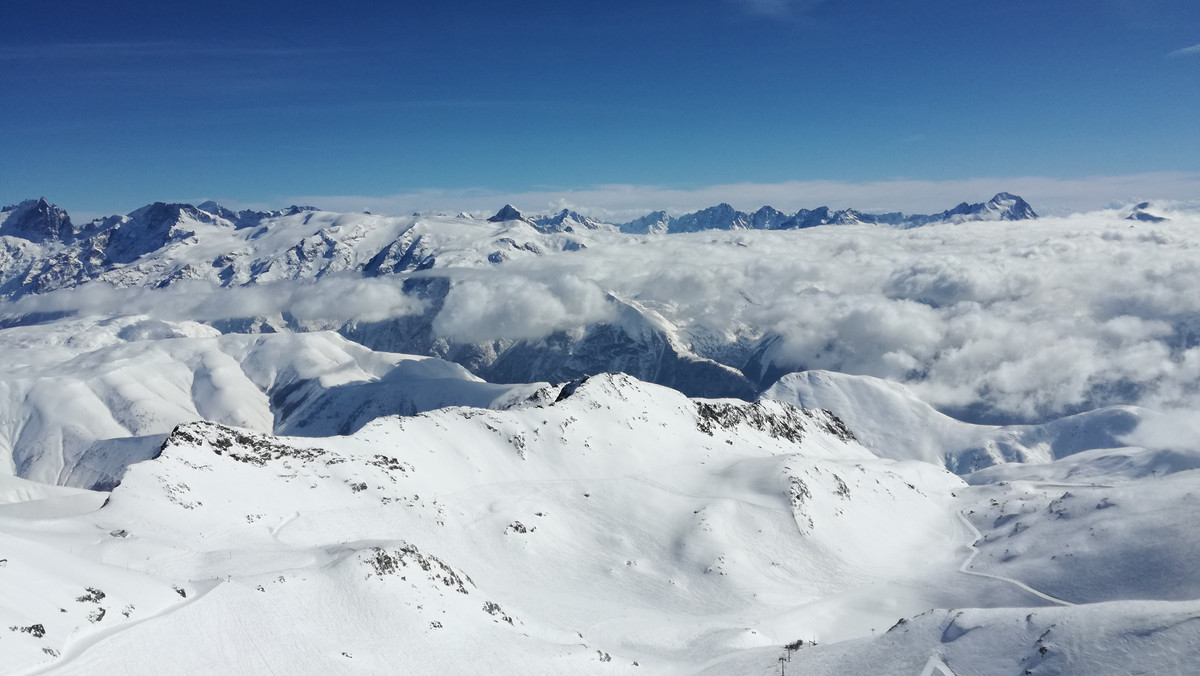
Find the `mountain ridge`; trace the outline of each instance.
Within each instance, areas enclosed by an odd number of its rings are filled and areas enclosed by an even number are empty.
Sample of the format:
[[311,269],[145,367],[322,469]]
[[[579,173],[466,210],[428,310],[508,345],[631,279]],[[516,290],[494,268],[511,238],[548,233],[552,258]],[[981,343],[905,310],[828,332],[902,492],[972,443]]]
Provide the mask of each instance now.
[[620,230],[631,234],[682,233],[709,230],[795,230],[827,225],[870,224],[904,228],[909,228],[944,222],[955,223],[986,220],[1005,220],[1010,221],[1035,219],[1039,216],[1023,198],[1007,192],[999,192],[987,202],[971,204],[964,202],[937,214],[905,214],[898,212],[871,214],[852,209],[832,210],[826,206],[800,210],[790,216],[769,206],[764,206],[751,213],[739,211],[726,203],[674,217],[660,211],[617,226]]
[[[712,230],[784,230],[803,229],[820,225],[873,224],[907,228],[942,222],[964,222],[978,220],[1034,220],[1039,216],[1022,197],[1001,191],[988,201],[974,204],[963,202],[938,214],[866,213],[851,208],[836,210],[823,206],[788,214],[766,204],[753,212],[741,212],[725,202],[693,212],[672,216],[662,209],[625,223],[608,223],[565,208],[556,213],[527,215],[509,203],[485,220],[494,223],[524,221],[541,231],[554,232],[575,226],[592,229],[613,228],[629,234],[678,233]],[[95,219],[84,226],[73,226],[67,211],[41,197],[1,207],[0,236],[12,236],[36,242],[55,241],[67,242],[85,233],[98,233],[117,228],[129,220],[145,221],[149,227],[160,226],[173,217],[176,221],[184,213],[203,222],[227,224],[237,228],[252,227],[266,219],[320,211],[317,207],[292,205],[283,209],[264,211],[248,209],[234,211],[211,199],[198,204],[154,202],[123,215],[116,214]]]

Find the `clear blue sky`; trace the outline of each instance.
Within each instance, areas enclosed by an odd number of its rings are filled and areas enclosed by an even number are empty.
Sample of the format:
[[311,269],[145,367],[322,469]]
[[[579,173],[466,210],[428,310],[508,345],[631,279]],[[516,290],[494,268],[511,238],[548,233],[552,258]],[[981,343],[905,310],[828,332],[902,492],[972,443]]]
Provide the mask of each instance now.
[[242,203],[271,203],[297,195],[390,195],[423,189],[564,190],[611,183],[688,187],[740,182],[926,180],[1029,176],[1067,177],[1200,170],[1200,47],[1200,4],[1194,0],[929,0],[794,0],[438,2],[229,2],[7,0],[0,8],[0,203],[44,195],[74,211],[123,212],[153,200],[216,197]]

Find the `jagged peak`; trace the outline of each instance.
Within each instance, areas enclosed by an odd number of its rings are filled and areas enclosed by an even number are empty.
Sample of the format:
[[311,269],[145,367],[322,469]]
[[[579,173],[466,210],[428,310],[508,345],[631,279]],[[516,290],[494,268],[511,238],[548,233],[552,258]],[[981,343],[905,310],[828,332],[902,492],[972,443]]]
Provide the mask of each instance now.
[[280,214],[286,216],[295,215],[300,213],[315,212],[320,211],[319,207],[308,205],[294,205],[294,204],[280,211]]
[[6,213],[5,218],[0,223],[0,235],[10,235],[38,243],[51,242],[68,242],[78,234],[77,228],[73,225],[67,212],[57,205],[50,202],[43,196],[37,199],[25,200],[17,204],[4,207],[0,213]]
[[706,208],[696,213],[715,213],[726,214],[737,213],[737,210],[731,205],[725,202],[718,203],[718,205]]
[[1037,218],[1037,214],[1025,200],[1019,196],[1008,192],[998,192],[988,203],[988,207],[999,210],[1001,220],[1021,220]]
[[614,229],[612,225],[602,222],[569,209],[565,208],[552,216],[542,216],[524,219],[543,232],[572,232],[577,225],[590,230],[607,229]]
[[509,221],[525,221],[526,219],[512,204],[507,204],[502,208],[493,216],[487,219],[490,222],[499,223]]
[[986,202],[972,204],[964,201],[950,209],[934,215],[915,214],[907,215],[900,212],[874,214],[861,212],[851,208],[833,211],[827,206],[800,210],[790,216],[768,205],[762,207],[751,213],[741,212],[726,202],[675,217],[668,217],[665,211],[657,211],[619,226],[623,232],[636,233],[659,232],[685,232],[709,229],[799,229],[823,225],[874,224],[906,228],[941,222],[956,222],[976,220],[1021,220],[1037,218],[1037,214],[1022,197],[1002,190]]
[[186,203],[176,203],[154,202],[127,214],[129,222],[137,223],[148,229],[157,229],[177,224],[185,218],[202,223],[218,224],[228,220],[225,216],[207,211]]

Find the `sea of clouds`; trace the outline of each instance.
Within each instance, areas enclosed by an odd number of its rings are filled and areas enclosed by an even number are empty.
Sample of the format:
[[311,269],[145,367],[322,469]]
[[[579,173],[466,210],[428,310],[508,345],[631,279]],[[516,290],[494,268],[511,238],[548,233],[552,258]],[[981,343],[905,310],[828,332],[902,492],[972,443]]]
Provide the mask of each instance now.
[[906,383],[933,406],[978,420],[1036,421],[1110,404],[1137,404],[1161,410],[1200,411],[1200,229],[1200,213],[1164,208],[1170,220],[1159,223],[1125,220],[1126,210],[1029,221],[946,224],[907,230],[868,226],[833,226],[786,232],[739,231],[634,237],[605,232],[585,233],[586,249],[511,259],[499,264],[423,271],[413,276],[449,277],[452,286],[438,310],[402,290],[403,278],[332,277],[312,282],[281,282],[224,290],[194,282],[161,290],[121,289],[96,285],[31,298],[0,308],[0,316],[38,312],[132,313],[200,321],[282,313],[327,327],[345,321],[375,321],[430,312],[434,332],[453,341],[536,340],[553,332],[619,320],[614,298],[629,301],[666,319],[662,324],[699,352],[737,366],[761,340],[773,339],[767,355],[779,371],[822,369],[875,376]]
[[942,225],[904,231],[864,226],[818,228],[801,232],[716,232],[654,237],[612,237],[577,253],[511,261],[458,278],[434,326],[451,337],[468,341],[490,337],[527,338],[613,318],[605,294],[632,300],[661,314],[688,336],[721,336],[725,341],[750,343],[765,336],[778,336],[770,358],[783,370],[822,369],[875,376],[907,383],[936,407],[997,420],[1038,420],[1108,404],[1139,404],[1165,411],[1200,405],[1200,221],[1196,216],[1177,212],[1165,223],[1129,222],[1119,211],[1098,214],[1032,221]]

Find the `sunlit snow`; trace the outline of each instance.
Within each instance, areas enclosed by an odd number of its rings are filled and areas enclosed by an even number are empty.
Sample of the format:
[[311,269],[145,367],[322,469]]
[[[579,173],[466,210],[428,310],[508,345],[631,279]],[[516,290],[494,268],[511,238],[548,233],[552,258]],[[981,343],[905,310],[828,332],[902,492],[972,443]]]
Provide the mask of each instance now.
[[697,232],[632,234],[569,212],[538,219],[507,209],[495,220],[433,214],[396,217],[309,210],[235,214],[216,205],[158,205],[82,226],[43,201],[0,213],[0,650],[3,673],[360,673],[835,674],[1188,673],[1199,654],[1200,578],[1197,574],[1200,448],[1200,214],[1176,204],[1150,203],[1063,218],[948,220],[908,229],[855,221],[794,230],[700,228]]

